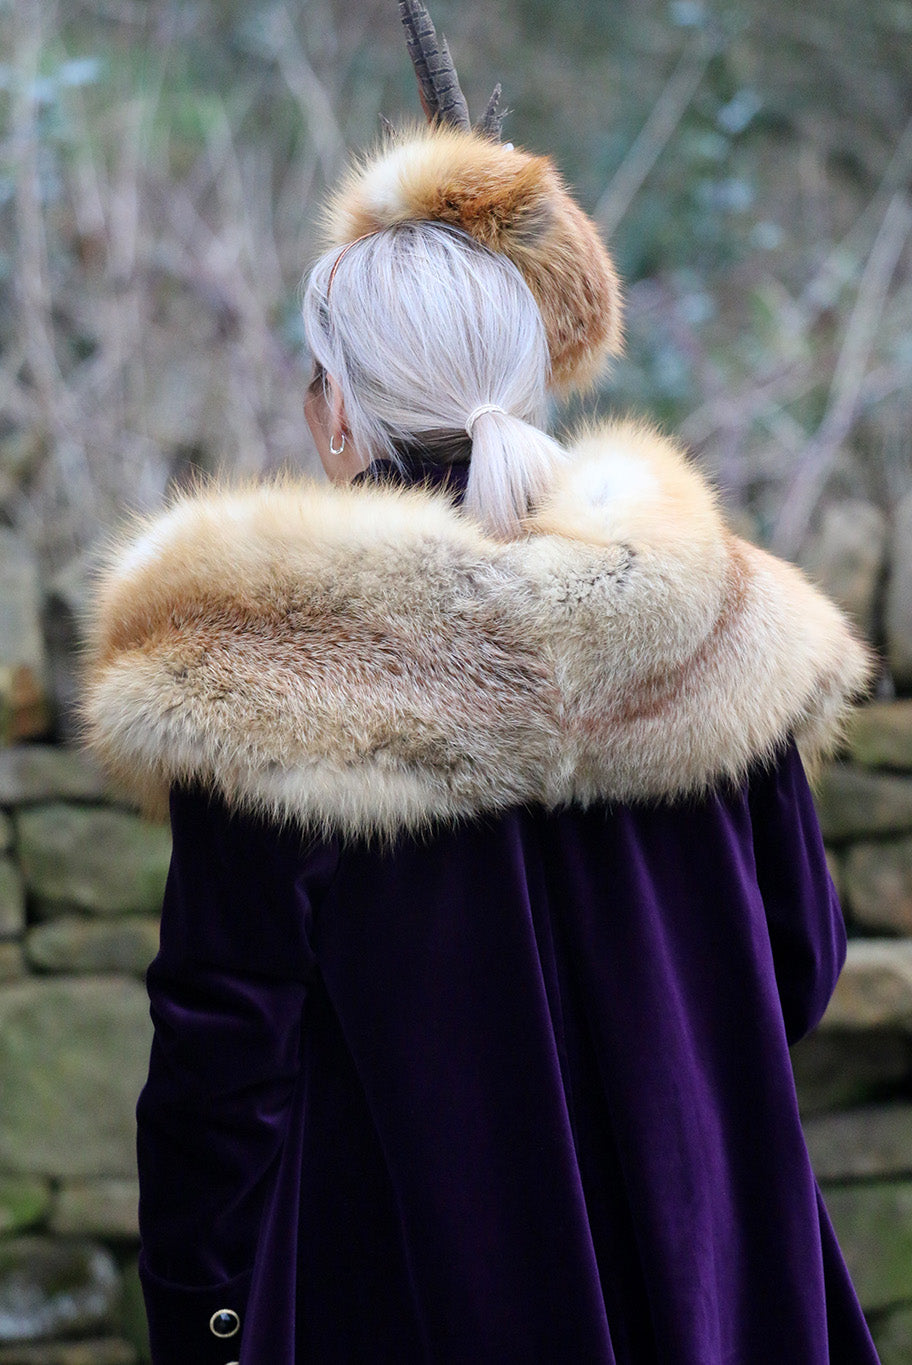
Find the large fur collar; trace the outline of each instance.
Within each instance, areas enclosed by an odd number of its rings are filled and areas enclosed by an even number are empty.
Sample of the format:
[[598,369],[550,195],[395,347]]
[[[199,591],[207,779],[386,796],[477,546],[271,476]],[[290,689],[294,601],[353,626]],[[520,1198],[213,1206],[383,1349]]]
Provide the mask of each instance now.
[[148,808],[175,782],[214,787],[230,805],[349,835],[384,835],[525,803],[545,804],[672,800],[739,777],[793,733],[811,762],[834,744],[851,699],[867,682],[868,656],[837,610],[793,568],[727,532],[707,485],[673,446],[649,431],[624,423],[585,435],[523,540],[503,545],[489,539],[440,492],[377,487],[337,488],[306,483],[206,492],[179,501],[116,555],[97,596],[86,705],[91,744],[116,778]]

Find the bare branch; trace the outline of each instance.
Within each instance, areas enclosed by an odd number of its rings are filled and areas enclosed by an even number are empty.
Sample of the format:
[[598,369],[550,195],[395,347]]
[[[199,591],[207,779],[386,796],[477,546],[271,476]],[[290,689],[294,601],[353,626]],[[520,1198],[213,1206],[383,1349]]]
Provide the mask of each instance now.
[[275,15],[275,54],[279,70],[289,90],[300,106],[306,118],[308,130],[315,144],[322,169],[328,183],[333,183],[345,155],[345,141],[334,112],[332,100],[310,63],[299,41],[287,7],[283,5]]
[[888,201],[908,183],[912,170],[912,118],[907,123],[889,160],[877,189],[849,231],[831,250],[803,290],[801,296],[802,303],[812,306],[815,318],[820,310],[832,303],[833,279],[844,284],[854,266],[854,259],[862,253],[864,241],[872,235]]
[[605,236],[613,234],[675,131],[698,89],[708,65],[718,48],[718,41],[701,34],[688,45],[624,160],[596,205],[594,217]]
[[20,332],[23,350],[27,359],[45,434],[51,438],[58,432],[62,418],[60,402],[63,386],[55,355],[45,225],[40,200],[37,151],[38,147],[37,113],[34,93],[42,40],[41,7],[35,0],[16,6],[15,53],[14,137],[18,148],[14,193],[17,236],[17,284]]
[[904,193],[897,193],[890,201],[860,280],[855,302],[833,376],[827,411],[814,437],[804,452],[798,469],[788,489],[783,509],[773,539],[774,548],[781,554],[795,556],[798,551],[839,449],[851,430],[864,388],[867,367],[893,275],[912,227],[912,206]]

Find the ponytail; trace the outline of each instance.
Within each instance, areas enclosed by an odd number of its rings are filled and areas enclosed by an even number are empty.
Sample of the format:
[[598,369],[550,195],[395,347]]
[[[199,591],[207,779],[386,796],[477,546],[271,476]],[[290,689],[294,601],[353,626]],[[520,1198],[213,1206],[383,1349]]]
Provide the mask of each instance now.
[[500,540],[510,540],[521,536],[526,519],[548,490],[557,467],[567,459],[566,452],[540,429],[509,413],[499,405],[487,404],[475,410],[465,424],[472,441],[472,453],[466,494],[463,507],[489,534]]

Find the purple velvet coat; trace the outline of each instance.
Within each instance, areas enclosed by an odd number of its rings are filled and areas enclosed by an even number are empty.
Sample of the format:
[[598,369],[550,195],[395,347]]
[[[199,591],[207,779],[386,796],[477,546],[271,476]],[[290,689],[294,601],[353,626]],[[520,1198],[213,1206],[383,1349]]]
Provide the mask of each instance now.
[[[820,1019],[843,962],[846,939],[805,777],[795,747],[785,746],[773,767],[755,770],[742,789],[688,804],[547,813],[522,809],[381,849],[318,841],[232,813],[200,792],[173,794],[174,854],[162,921],[161,950],[148,974],[155,1034],[149,1078],[138,1105],[143,1277],[155,1365],[469,1365],[870,1365],[877,1357],[807,1160],[787,1048]],[[209,1320],[231,1309],[242,1324],[233,1337],[214,1336]]]

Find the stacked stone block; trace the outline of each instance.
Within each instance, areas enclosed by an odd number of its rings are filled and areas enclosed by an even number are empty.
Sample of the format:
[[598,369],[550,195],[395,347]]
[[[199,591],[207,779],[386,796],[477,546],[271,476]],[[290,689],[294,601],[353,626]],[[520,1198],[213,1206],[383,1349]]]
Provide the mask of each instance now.
[[869,704],[856,716],[844,759],[825,774],[818,793],[818,811],[851,936],[847,962],[826,1016],[816,1034],[795,1049],[794,1060],[812,1162],[885,1365],[912,1365],[912,700]]
[[108,802],[99,775],[77,753],[33,743],[0,750],[0,1272],[0,1365],[134,1365],[146,1355],[143,1317],[136,1278],[137,1196],[134,1150],[134,1105],[144,1074],[151,1034],[142,976],[157,947],[158,917],[170,851],[168,831]]

